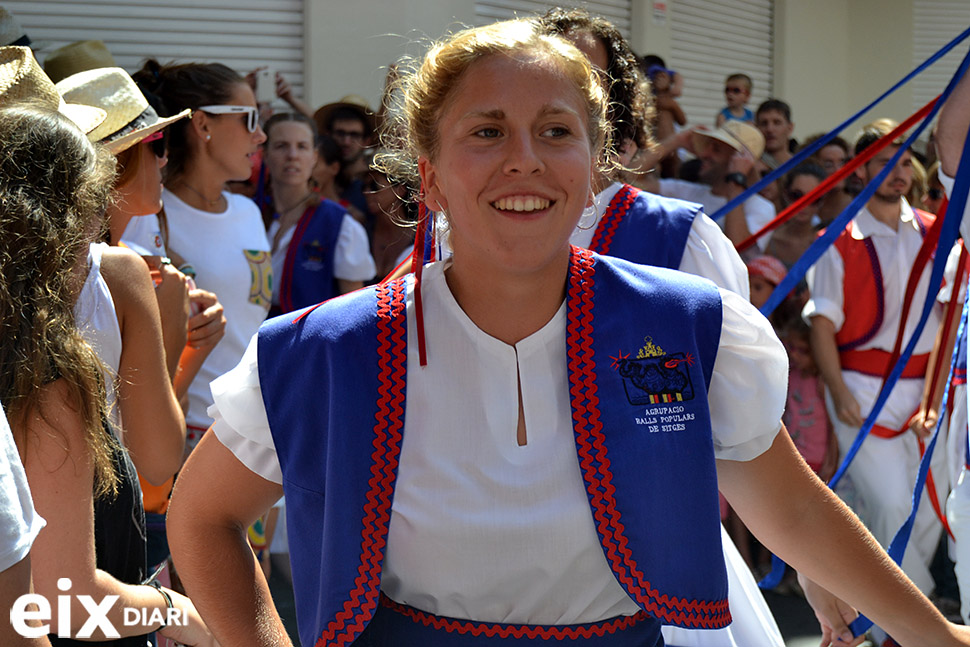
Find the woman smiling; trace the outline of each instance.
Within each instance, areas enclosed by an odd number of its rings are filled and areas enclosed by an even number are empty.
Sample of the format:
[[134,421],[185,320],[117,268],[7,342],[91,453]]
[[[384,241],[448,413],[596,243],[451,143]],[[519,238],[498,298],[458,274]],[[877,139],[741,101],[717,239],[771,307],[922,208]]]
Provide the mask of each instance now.
[[[183,580],[223,644],[289,644],[240,530],[285,491],[293,521],[288,528],[302,643],[325,645],[506,645],[541,641],[590,646],[660,646],[660,620],[691,627],[722,627],[730,621],[718,519],[717,485],[774,549],[838,594],[857,599],[913,644],[954,644],[956,634],[911,587],[801,461],[779,423],[784,401],[785,353],[766,320],[740,297],[685,274],[639,266],[569,246],[568,240],[591,197],[591,180],[608,144],[605,95],[587,58],[563,39],[540,34],[531,21],[512,21],[464,31],[431,48],[417,72],[405,78],[402,138],[383,163],[393,178],[417,167],[425,205],[447,219],[453,257],[407,277],[265,324],[237,368],[213,383],[217,421],[183,471],[170,510],[173,550]],[[721,415],[725,399],[760,403],[742,414]],[[225,575],[219,582],[205,575],[214,565]],[[192,539],[208,537],[201,551]]]

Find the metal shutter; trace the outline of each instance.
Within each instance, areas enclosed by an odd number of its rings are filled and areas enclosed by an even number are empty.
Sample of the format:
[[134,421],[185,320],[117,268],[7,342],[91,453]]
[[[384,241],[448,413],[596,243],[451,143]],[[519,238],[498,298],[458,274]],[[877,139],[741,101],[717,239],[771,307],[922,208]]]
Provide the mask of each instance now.
[[631,20],[631,0],[595,0],[565,3],[552,0],[477,0],[475,4],[476,25],[485,25],[496,21],[542,13],[553,7],[572,5],[584,7],[593,14],[601,16],[612,22],[626,38],[630,38]]
[[726,76],[736,72],[745,73],[752,78],[754,86],[748,106],[752,111],[765,99],[771,96],[773,81],[773,0],[678,0],[669,3],[672,44],[671,56],[666,59],[667,66],[681,74],[684,80],[684,89],[679,101],[686,113],[690,124],[702,124],[713,126],[716,113],[725,106],[723,87]]
[[[915,0],[913,10],[913,44],[914,68],[923,62],[970,25],[970,4],[965,0]],[[920,107],[943,91],[968,49],[967,41],[964,41],[943,58],[912,80],[914,109]]]
[[46,52],[78,40],[103,40],[119,65],[130,72],[137,70],[146,58],[153,57],[164,63],[174,60],[185,62],[221,62],[244,74],[259,66],[266,65],[284,74],[293,87],[297,96],[302,96],[304,83],[303,0],[164,0],[102,0],[98,2],[37,0],[23,1],[3,0],[3,6],[16,17],[32,39],[46,44],[43,50],[36,53],[42,63]]

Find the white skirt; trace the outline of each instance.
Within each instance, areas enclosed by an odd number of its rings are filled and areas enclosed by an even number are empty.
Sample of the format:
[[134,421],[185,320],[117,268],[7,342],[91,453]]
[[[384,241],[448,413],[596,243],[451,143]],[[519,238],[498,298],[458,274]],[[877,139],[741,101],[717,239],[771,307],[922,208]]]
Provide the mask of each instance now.
[[715,630],[693,630],[668,626],[661,627],[666,647],[784,647],[782,636],[770,610],[766,603],[754,578],[728,534],[722,525],[722,540],[729,585],[729,605],[733,620],[728,627]]

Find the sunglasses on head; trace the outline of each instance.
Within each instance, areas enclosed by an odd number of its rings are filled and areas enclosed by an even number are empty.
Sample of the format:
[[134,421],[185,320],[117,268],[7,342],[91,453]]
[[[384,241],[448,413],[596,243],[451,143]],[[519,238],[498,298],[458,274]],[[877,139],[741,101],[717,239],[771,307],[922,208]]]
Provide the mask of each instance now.
[[147,144],[150,146],[153,153],[157,158],[162,158],[166,156],[167,152],[167,137],[166,130],[162,129],[144,138],[141,143]]
[[247,128],[250,133],[254,133],[258,126],[258,112],[257,108],[251,106],[235,105],[209,105],[205,106],[201,106],[199,110],[206,113],[215,115],[232,114],[247,114]]

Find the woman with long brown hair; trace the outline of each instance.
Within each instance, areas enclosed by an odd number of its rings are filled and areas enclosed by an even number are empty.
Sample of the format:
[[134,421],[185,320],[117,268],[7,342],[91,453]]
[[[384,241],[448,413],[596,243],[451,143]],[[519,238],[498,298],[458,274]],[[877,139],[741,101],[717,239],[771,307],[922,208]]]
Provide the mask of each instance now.
[[[53,628],[63,623],[73,637],[88,617],[77,596],[86,594],[99,601],[111,594],[119,598],[105,616],[124,637],[101,635],[101,639],[115,638],[118,645],[143,645],[146,633],[161,629],[162,634],[192,645],[215,645],[191,601],[171,590],[138,585],[145,576],[144,532],[139,491],[130,459],[110,431],[102,364],[76,327],[73,308],[85,278],[88,246],[99,234],[113,179],[114,161],[106,151],[94,147],[76,127],[58,114],[30,106],[0,109],[0,138],[4,143],[4,154],[0,160],[0,334],[0,395],[23,461],[37,510],[48,522],[33,545],[34,588],[49,601],[63,594],[63,577],[71,581],[71,619],[59,618],[59,605],[51,605]],[[122,618],[126,607],[164,614],[173,606],[186,614],[187,626],[162,627],[158,620],[126,625]],[[51,636],[52,644],[73,644],[66,638]],[[110,518],[126,524],[102,523]]]

